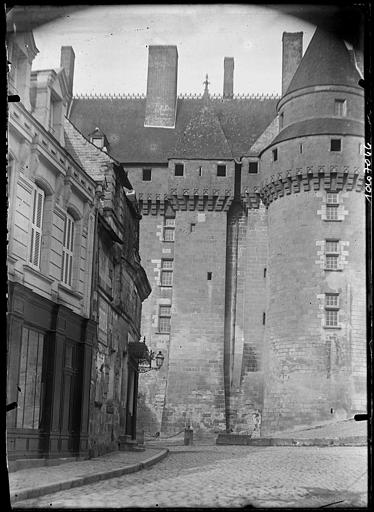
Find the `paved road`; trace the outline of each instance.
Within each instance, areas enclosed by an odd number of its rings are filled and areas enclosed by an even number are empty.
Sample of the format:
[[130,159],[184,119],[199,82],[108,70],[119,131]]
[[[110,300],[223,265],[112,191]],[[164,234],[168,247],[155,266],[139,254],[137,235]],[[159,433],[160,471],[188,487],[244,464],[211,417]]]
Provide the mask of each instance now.
[[367,507],[367,449],[363,447],[250,447],[201,445],[197,446],[176,446],[171,449],[168,457],[150,469],[124,476],[17,503],[16,507],[104,508],[129,507],[242,507],[246,505],[258,507],[319,507],[334,503],[333,507]]

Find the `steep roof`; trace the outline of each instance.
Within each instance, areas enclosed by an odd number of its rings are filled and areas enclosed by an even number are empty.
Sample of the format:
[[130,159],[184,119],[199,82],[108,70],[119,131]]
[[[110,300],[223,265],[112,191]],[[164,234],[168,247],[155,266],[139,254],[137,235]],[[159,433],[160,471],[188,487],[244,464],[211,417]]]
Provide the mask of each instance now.
[[318,27],[315,32],[303,57],[293,77],[287,90],[286,94],[305,87],[324,85],[339,85],[358,86],[358,82],[360,77],[352,61],[348,50],[345,45],[344,41],[335,37],[332,32],[327,32]]
[[[75,126],[86,136],[98,126],[104,132],[109,142],[111,155],[121,163],[166,163],[186,129],[201,108],[201,99],[185,98],[178,98],[177,103],[176,129],[164,128],[144,128],[145,98],[130,98],[126,97],[117,99],[101,98],[81,98],[73,100],[70,117]],[[252,98],[211,99],[211,109],[215,114],[232,154],[231,158],[239,158],[246,153],[249,146],[254,142],[276,115],[276,108],[277,98]],[[213,123],[217,126],[215,119]],[[227,147],[224,153],[227,154]]]
[[106,153],[92,143],[88,141],[72,123],[69,119],[65,118],[64,123],[65,148],[81,166],[94,180],[101,181],[104,175],[103,169],[109,165],[113,165],[117,168],[121,167],[121,178],[124,186],[130,190],[132,189],[131,183],[129,181],[126,172],[119,163]]
[[209,99],[206,100],[201,100],[200,108],[194,112],[184,130],[180,132],[174,148],[169,155],[169,157],[177,158],[198,159],[234,159],[229,145],[218,118],[213,108]]

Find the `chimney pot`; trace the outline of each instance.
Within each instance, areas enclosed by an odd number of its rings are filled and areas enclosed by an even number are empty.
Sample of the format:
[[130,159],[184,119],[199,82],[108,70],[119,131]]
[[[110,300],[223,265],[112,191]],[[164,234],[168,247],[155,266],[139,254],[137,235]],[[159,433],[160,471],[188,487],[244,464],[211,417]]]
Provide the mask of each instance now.
[[294,33],[284,32],[282,39],[283,48],[282,59],[282,96],[285,94],[294,75],[296,70],[300,63],[302,58],[303,44],[303,32],[296,32]]
[[233,85],[234,63],[234,58],[232,57],[225,57],[224,60],[224,76],[223,93],[223,97],[226,98],[233,98]]

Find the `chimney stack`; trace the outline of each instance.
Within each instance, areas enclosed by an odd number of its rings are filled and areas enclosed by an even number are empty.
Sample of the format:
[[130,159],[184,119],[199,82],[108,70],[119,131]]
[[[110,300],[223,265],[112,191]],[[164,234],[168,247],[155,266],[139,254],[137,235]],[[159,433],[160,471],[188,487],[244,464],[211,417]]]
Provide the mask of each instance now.
[[233,85],[234,63],[234,58],[230,57],[225,57],[224,60],[224,76],[223,93],[223,97],[226,98],[233,98]]
[[283,46],[282,61],[282,96],[286,93],[293,76],[302,59],[303,43],[303,32],[298,32],[292,33],[284,32],[282,39]]
[[174,128],[176,119],[177,95],[177,84],[178,54],[176,46],[149,46],[147,92],[144,127],[155,127]]
[[75,54],[71,46],[62,46],[61,48],[60,67],[63,67],[67,78],[69,95],[72,95],[73,88],[74,70],[75,58]]

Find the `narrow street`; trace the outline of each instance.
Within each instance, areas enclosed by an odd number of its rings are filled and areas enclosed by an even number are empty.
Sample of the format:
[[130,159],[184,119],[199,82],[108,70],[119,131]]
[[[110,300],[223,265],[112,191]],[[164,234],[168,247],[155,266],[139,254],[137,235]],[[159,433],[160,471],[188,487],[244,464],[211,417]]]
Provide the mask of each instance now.
[[176,446],[170,447],[170,453],[166,458],[152,467],[139,472],[33,499],[21,501],[14,504],[17,508],[35,507],[86,508],[147,507],[278,507],[367,507],[367,447],[261,447],[221,446],[210,445]]

